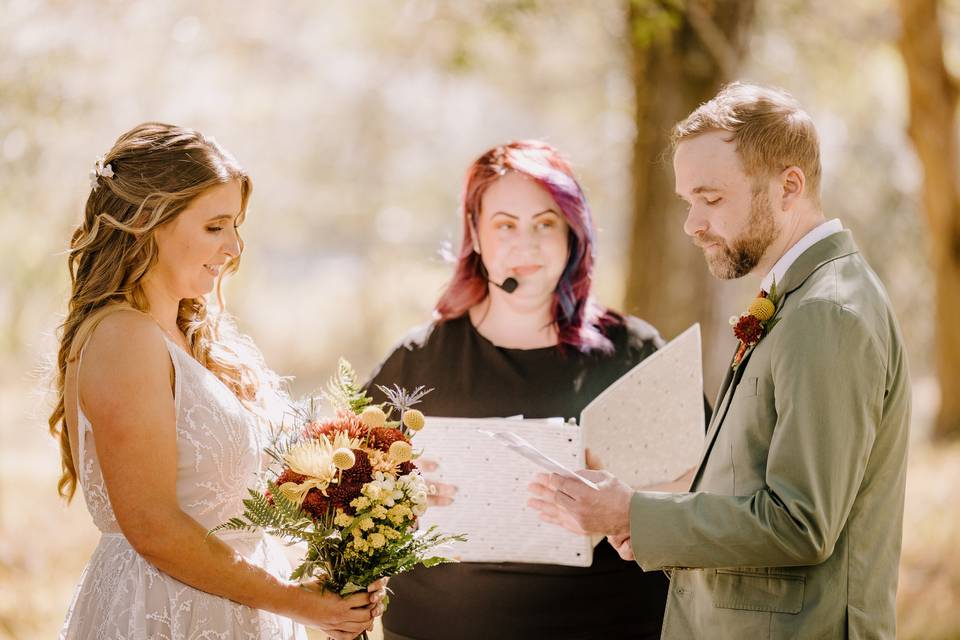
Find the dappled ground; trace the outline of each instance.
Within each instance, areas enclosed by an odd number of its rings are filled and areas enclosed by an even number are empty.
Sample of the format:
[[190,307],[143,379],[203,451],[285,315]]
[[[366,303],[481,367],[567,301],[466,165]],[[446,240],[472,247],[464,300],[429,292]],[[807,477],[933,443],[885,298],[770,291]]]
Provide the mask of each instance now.
[[[0,406],[4,410],[0,427],[0,640],[45,639],[55,637],[74,587],[98,538],[79,497],[68,509],[54,494],[57,448],[45,431],[43,413],[31,416],[26,408],[42,404],[28,386],[24,384],[0,390]],[[911,451],[899,598],[900,639],[946,640],[960,637],[960,549],[960,511],[957,507],[957,489],[960,485],[960,444],[937,448],[915,442]],[[929,412],[920,410],[917,417],[925,417]],[[311,638],[322,638],[324,634],[311,634]]]

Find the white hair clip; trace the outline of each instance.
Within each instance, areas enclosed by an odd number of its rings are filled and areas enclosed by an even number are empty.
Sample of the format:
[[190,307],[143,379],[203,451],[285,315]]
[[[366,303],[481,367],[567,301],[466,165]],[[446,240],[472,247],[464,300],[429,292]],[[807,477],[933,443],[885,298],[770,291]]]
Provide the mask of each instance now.
[[112,178],[114,174],[111,164],[104,165],[104,157],[102,156],[97,158],[95,166],[89,173],[91,190],[95,191],[99,188],[99,177]]

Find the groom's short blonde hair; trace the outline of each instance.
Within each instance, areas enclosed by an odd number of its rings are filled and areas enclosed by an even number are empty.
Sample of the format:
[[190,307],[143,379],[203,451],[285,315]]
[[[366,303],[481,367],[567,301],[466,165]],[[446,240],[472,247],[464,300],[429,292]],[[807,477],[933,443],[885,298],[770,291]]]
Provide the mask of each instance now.
[[701,105],[686,118],[675,126],[672,137],[674,151],[681,142],[707,132],[717,130],[730,132],[729,141],[733,142],[748,175],[758,179],[765,179],[791,166],[798,166],[805,175],[807,196],[815,202],[819,202],[820,192],[821,166],[818,134],[811,118],[795,99],[784,90],[743,83],[735,82],[723,87],[713,99]]

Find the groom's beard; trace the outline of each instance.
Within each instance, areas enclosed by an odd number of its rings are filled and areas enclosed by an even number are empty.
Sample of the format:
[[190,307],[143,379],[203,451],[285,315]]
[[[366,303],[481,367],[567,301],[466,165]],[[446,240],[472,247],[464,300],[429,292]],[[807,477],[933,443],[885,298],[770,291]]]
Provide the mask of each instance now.
[[750,213],[745,231],[739,236],[733,239],[729,244],[718,237],[706,235],[698,237],[697,244],[702,246],[718,242],[720,249],[712,253],[704,253],[711,275],[721,279],[735,279],[747,275],[756,267],[766,250],[776,238],[777,232],[772,209],[766,191],[758,190],[752,196]]

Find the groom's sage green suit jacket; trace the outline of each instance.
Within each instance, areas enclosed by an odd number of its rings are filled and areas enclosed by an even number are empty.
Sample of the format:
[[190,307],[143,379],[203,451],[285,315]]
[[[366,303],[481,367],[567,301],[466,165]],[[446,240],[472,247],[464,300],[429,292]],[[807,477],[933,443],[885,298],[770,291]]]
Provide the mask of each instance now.
[[910,408],[910,382],[900,332],[883,286],[858,251],[848,230],[817,241],[792,264],[776,288],[783,294],[775,326],[724,380],[706,436],[704,452],[689,494],[635,493],[630,506],[632,549],[644,570],[672,569],[662,637],[670,640],[791,638],[893,638],[895,634],[895,600],[901,537]]

